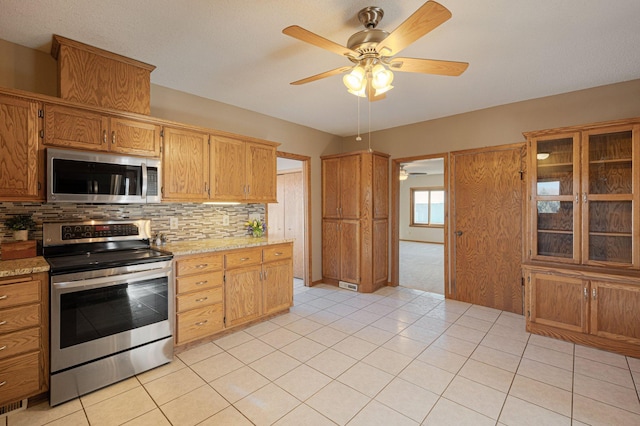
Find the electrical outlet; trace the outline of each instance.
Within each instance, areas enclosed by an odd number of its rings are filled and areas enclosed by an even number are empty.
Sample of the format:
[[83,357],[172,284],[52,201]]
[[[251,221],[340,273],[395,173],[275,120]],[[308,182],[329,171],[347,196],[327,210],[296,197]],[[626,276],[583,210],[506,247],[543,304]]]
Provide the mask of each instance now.
[[178,227],[178,218],[174,217],[171,217],[170,220],[170,229],[177,229]]
[[222,222],[223,226],[228,226],[229,224],[229,215],[225,214],[222,217]]

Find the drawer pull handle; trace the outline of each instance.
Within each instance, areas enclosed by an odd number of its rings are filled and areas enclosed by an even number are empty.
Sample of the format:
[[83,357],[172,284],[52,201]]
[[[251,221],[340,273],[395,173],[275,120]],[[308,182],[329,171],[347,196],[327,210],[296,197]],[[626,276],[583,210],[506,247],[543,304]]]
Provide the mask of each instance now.
[[7,382],[6,381],[2,381],[1,383],[0,381],[0,387],[1,387],[7,384]]
[[205,281],[200,281],[195,283],[195,285],[199,285],[197,286],[203,285],[209,282],[207,281],[209,280],[203,280]]
[[5,320],[1,321],[0,322],[0,326],[7,324],[7,321]]
[[8,299],[6,298],[9,296],[5,295],[2,295],[1,297],[0,295],[0,300]]
[[4,346],[0,347],[0,351],[4,350],[8,347],[6,345],[2,345]]
[[195,300],[195,302],[202,302],[207,300],[209,298],[207,297],[203,297],[205,298],[200,298]]
[[194,325],[199,326],[205,325],[208,321],[209,320],[206,320],[199,322]]
[[247,257],[246,257],[245,258],[241,258],[240,261],[246,261],[251,259]]
[[205,263],[206,264],[200,264],[196,266],[197,269],[201,269],[206,267],[209,265]]
[[283,254],[282,252],[278,252],[274,253],[274,256],[279,256]]

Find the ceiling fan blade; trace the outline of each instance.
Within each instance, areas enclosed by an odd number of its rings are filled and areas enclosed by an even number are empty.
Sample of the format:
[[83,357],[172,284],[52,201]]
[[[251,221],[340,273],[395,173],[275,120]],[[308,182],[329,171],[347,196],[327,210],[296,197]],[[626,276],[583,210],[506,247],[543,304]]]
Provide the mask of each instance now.
[[297,25],[293,25],[286,28],[282,31],[284,34],[290,36],[299,40],[316,46],[329,51],[333,52],[342,56],[346,56],[356,58],[360,55],[355,51],[320,36]]
[[342,67],[328,71],[296,81],[289,83],[292,85],[299,85],[311,82],[328,77],[342,73],[353,68],[350,66]]
[[436,60],[409,58],[393,58],[389,64],[390,69],[395,71],[421,73],[451,76],[458,76],[466,70],[469,64],[466,62],[460,62]]
[[452,14],[447,8],[434,1],[428,1],[422,6],[400,25],[386,38],[379,44],[378,52],[382,52],[385,48],[391,51],[389,54],[383,53],[386,57],[397,54],[409,45],[451,18]]

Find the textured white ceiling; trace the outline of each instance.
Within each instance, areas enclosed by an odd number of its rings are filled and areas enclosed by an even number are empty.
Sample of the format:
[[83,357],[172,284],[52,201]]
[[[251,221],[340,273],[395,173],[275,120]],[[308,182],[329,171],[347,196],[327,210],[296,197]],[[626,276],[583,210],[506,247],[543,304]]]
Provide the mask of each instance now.
[[[349,64],[347,59],[283,35],[282,28],[296,24],[343,45],[351,34],[362,29],[356,17],[358,10],[371,5],[382,7],[385,13],[379,28],[393,30],[425,2],[421,0],[191,0],[187,1],[165,0],[0,0],[0,39],[49,52],[52,34],[57,34],[158,66],[151,76],[152,83],[194,94],[342,136],[357,133],[357,101],[343,86],[339,75],[301,86],[290,86],[289,82]],[[459,78],[396,72],[393,89],[384,100],[371,104],[371,131],[384,129],[507,103],[640,78],[640,0],[440,0],[454,14],[451,19],[403,51],[401,56],[470,62],[468,70]],[[367,102],[361,103],[361,118],[367,120]]]

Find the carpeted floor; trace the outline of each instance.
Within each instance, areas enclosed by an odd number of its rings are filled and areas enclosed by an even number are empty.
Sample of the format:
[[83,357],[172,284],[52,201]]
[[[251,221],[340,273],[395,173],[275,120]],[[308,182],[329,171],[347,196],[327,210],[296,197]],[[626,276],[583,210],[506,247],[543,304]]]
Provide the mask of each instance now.
[[444,294],[444,245],[406,241],[400,241],[399,258],[399,282],[400,286],[426,291],[439,294]]

